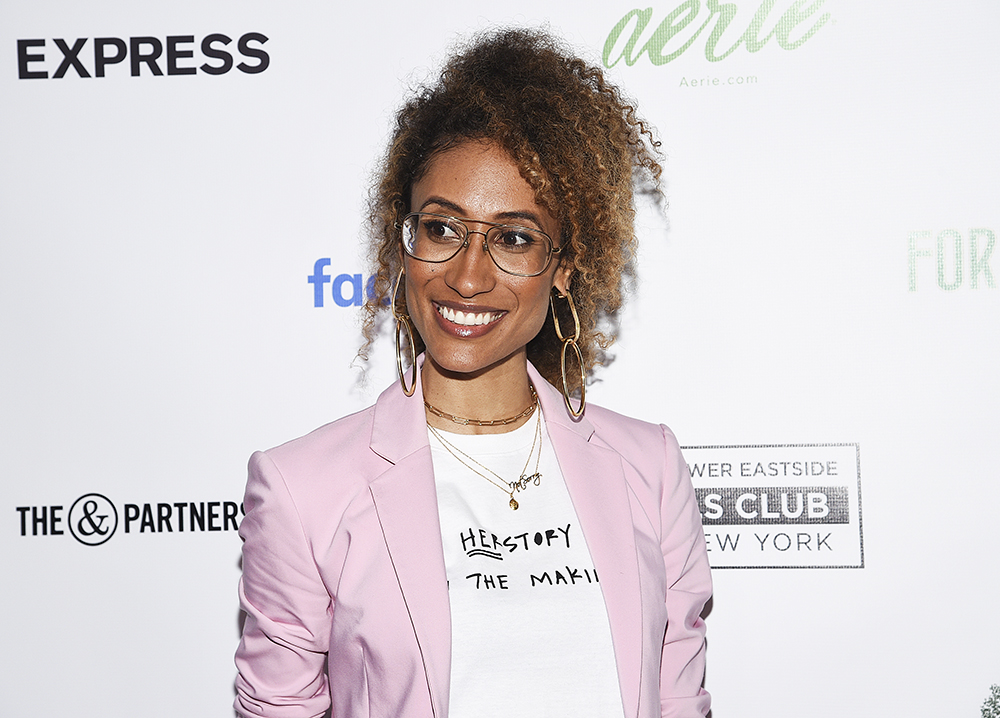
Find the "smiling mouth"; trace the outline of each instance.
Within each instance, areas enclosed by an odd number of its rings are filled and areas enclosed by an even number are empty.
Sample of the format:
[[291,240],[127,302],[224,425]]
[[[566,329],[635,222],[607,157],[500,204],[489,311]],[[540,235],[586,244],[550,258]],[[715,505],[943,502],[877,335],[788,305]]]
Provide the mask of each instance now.
[[448,321],[461,326],[478,326],[487,325],[497,320],[503,316],[506,312],[465,312],[440,305],[436,305],[436,309],[441,316]]

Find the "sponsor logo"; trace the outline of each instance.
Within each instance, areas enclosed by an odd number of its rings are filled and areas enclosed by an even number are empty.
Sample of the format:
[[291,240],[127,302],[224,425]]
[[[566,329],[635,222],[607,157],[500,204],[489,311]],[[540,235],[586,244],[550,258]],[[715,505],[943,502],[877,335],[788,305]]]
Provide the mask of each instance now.
[[[111,538],[117,529],[118,523],[118,515],[116,507],[107,497],[96,493],[83,495],[72,504],[68,516],[68,522],[72,536],[82,543],[93,546],[102,544]],[[22,518],[22,535],[25,535],[25,526]]]
[[233,501],[196,501],[161,503],[123,503],[121,514],[110,499],[100,493],[87,493],[75,500],[67,513],[64,505],[32,506],[15,507],[21,537],[64,536],[68,533],[81,543],[90,546],[97,546],[105,543],[117,533],[121,516],[122,534],[158,533],[163,534],[238,531],[240,518],[244,513],[241,504]]
[[124,75],[127,67],[131,77],[172,75],[225,74],[234,68],[246,74],[257,74],[265,71],[270,65],[270,55],[262,48],[269,38],[260,33],[250,31],[235,39],[221,33],[210,34],[197,41],[195,35],[171,35],[162,39],[156,36],[79,38],[72,41],[56,38],[49,46],[46,39],[17,39],[17,63],[19,79],[59,79],[71,76],[86,78]]
[[620,19],[607,36],[603,50],[603,64],[610,69],[622,61],[631,66],[644,57],[655,66],[666,65],[688,51],[700,38],[703,42],[704,56],[709,62],[718,62],[730,56],[741,47],[751,54],[761,51],[772,40],[780,49],[793,50],[799,48],[830,22],[831,14],[822,10],[826,0],[795,0],[781,10],[774,11],[777,0],[762,0],[754,12],[731,2],[720,3],[716,0],[686,0],[670,10],[653,30],[649,32],[655,11],[651,7],[630,10]]
[[315,261],[312,275],[307,276],[307,282],[313,286],[313,307],[324,307],[326,294],[325,285],[330,284],[329,294],[333,300],[335,305],[339,307],[362,306],[366,298],[374,298],[374,275],[370,276],[365,281],[361,273],[349,274],[344,273],[333,276],[327,273],[327,269],[331,264],[331,258],[320,258]]
[[996,242],[996,236],[993,230],[986,228],[973,228],[965,234],[956,229],[946,229],[937,233],[935,242],[934,233],[928,230],[909,232],[907,247],[908,289],[913,292],[931,285],[934,281],[940,290],[953,291],[965,287],[973,290],[982,288],[997,289],[997,282],[991,267],[991,262]]
[[692,476],[712,568],[863,568],[859,448],[857,444],[810,444],[801,445],[684,447],[684,453]]

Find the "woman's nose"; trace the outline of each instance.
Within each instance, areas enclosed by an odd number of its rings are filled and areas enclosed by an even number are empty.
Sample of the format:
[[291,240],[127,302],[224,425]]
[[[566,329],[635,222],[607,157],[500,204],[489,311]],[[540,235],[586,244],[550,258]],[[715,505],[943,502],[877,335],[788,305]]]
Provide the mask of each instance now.
[[485,232],[471,231],[467,235],[465,245],[453,259],[448,262],[448,269],[446,277],[449,286],[462,296],[468,298],[491,290],[495,284],[496,276],[492,259],[488,253]]

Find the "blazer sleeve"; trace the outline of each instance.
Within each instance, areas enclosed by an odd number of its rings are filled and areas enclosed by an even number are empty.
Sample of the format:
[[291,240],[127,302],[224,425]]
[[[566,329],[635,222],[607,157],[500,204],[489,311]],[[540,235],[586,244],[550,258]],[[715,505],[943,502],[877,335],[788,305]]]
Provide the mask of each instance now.
[[701,614],[712,593],[712,583],[701,519],[688,469],[673,433],[666,427],[662,427],[666,450],[665,479],[661,501],[661,543],[667,580],[666,603],[668,621],[662,650],[660,683],[661,715],[665,718],[685,718],[707,715],[710,708],[710,697],[703,687],[706,654],[705,627]]
[[332,599],[321,578],[291,493],[279,469],[266,453],[257,452],[250,458],[248,479],[244,502],[245,514],[239,532],[244,541],[242,553],[242,576],[239,590],[242,609],[246,615],[242,638],[235,659],[238,670],[235,706],[238,715],[246,717],[288,718],[311,718],[323,715],[330,705],[325,666],[332,613]]

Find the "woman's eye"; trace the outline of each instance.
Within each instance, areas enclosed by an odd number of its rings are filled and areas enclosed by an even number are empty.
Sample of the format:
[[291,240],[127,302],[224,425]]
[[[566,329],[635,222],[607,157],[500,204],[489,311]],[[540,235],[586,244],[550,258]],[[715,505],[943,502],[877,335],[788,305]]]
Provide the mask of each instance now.
[[530,247],[538,241],[528,231],[508,229],[502,232],[498,239],[498,245],[502,248],[506,250],[514,249],[519,250],[524,250]]
[[438,240],[457,240],[461,237],[459,233],[452,225],[447,222],[436,220],[428,220],[423,223],[423,230],[430,238]]

